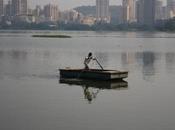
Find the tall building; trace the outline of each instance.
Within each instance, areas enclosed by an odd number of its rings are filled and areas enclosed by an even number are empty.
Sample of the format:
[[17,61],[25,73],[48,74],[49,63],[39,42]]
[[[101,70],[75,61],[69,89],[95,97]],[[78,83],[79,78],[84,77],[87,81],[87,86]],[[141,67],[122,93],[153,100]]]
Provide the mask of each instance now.
[[[115,24],[121,24],[123,21],[123,7],[120,5],[116,7],[116,12],[115,13],[111,13],[111,22],[113,22]],[[115,17],[114,18],[114,16],[115,16]]]
[[135,21],[135,0],[123,0],[123,19],[124,23],[131,23]]
[[156,0],[155,7],[155,20],[160,20],[164,19],[163,16],[163,4],[162,0]]
[[0,0],[0,16],[2,16],[4,12],[4,5],[3,0]]
[[151,27],[154,25],[155,21],[155,14],[156,8],[155,10],[156,6],[156,0],[138,0],[137,5],[137,21],[139,24],[143,24],[148,26]]
[[26,15],[28,12],[28,4],[27,0],[21,0],[21,12],[20,13],[24,15]]
[[167,0],[167,6],[168,14],[168,18],[170,18],[175,17],[175,0]]
[[20,15],[21,6],[21,2],[20,1],[22,0],[12,0],[12,16],[15,16]]
[[155,9],[156,5],[155,7],[156,1],[157,0],[144,0],[144,15],[143,13],[144,17],[144,24],[148,26],[153,26],[155,21]]
[[12,16],[12,4],[10,0],[9,0],[7,4],[5,6],[4,11],[4,15],[9,17]]
[[142,25],[143,23],[144,25],[144,14],[143,16],[144,12],[144,0],[138,0],[136,3],[136,15],[137,23]]
[[58,6],[56,5],[49,4],[45,6],[44,7],[44,14],[47,21],[54,21],[52,22],[57,21],[58,21],[59,13]]
[[12,0],[12,14],[13,16],[22,15],[26,15],[27,13],[28,8],[27,4],[27,0]]
[[110,21],[109,5],[109,0],[96,0],[96,17],[97,21],[109,23]]
[[167,13],[168,11],[167,6],[163,6],[162,9],[163,18],[164,20],[168,19],[168,14]]

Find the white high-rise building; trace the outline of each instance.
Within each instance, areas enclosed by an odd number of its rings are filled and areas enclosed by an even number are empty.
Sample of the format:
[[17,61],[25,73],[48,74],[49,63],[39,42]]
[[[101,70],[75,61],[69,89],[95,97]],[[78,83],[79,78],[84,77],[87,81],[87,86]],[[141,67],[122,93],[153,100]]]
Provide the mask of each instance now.
[[58,21],[59,16],[59,12],[58,7],[57,5],[47,4],[49,5],[44,6],[44,14],[47,21]]
[[160,20],[164,19],[163,12],[163,1],[161,0],[156,0],[155,7],[155,20]]
[[4,12],[4,5],[3,0],[0,0],[0,16],[2,16]]
[[110,22],[110,18],[109,7],[109,0],[96,0],[96,17],[97,21],[108,23]]
[[123,19],[124,23],[131,23],[136,21],[135,18],[135,0],[123,0]]
[[167,4],[168,14],[168,18],[170,18],[175,17],[175,0],[167,0]]

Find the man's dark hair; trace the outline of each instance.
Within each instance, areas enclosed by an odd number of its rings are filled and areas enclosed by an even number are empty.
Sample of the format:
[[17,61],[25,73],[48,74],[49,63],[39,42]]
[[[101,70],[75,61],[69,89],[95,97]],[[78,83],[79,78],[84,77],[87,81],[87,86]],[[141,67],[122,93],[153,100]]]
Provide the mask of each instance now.
[[91,57],[92,55],[91,51],[88,55],[88,57]]

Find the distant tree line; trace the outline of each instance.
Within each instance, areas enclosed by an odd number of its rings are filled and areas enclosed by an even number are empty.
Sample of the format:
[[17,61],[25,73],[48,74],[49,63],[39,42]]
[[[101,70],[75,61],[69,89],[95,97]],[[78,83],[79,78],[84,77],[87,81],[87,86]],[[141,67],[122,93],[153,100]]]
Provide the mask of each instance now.
[[155,26],[156,30],[163,31],[175,31],[175,17],[172,19],[170,19],[166,21],[161,23],[161,22]]
[[74,30],[91,31],[155,31],[175,31],[175,18],[172,19],[164,21],[158,21],[153,28],[145,25],[139,25],[135,23],[129,24],[107,24],[101,23],[95,24],[91,26],[77,23],[67,23],[67,24],[60,22],[51,22],[35,23],[17,22],[16,22],[9,24],[1,22],[0,25],[0,29],[13,29],[30,30]]

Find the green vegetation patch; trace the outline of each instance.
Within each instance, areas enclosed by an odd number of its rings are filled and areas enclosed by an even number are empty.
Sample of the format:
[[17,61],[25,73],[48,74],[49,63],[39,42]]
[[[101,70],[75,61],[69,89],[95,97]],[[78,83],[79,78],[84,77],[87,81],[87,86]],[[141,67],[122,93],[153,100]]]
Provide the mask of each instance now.
[[73,38],[71,36],[65,35],[32,35],[32,37],[36,37],[47,38]]

